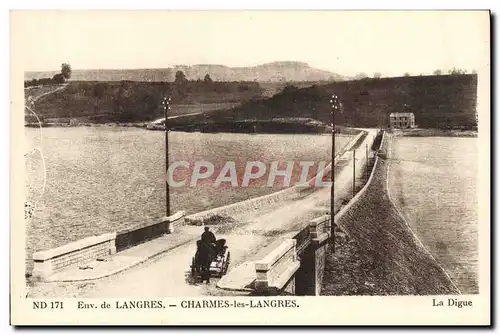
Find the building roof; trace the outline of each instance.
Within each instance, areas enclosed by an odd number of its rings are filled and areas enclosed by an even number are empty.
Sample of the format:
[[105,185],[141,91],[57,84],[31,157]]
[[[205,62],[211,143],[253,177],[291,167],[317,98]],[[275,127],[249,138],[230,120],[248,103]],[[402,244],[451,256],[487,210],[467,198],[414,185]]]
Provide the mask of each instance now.
[[414,116],[414,113],[410,113],[406,112],[407,113],[400,112],[396,112],[398,113],[392,113],[391,112],[390,117],[394,117],[396,116],[398,117],[405,116],[407,117]]

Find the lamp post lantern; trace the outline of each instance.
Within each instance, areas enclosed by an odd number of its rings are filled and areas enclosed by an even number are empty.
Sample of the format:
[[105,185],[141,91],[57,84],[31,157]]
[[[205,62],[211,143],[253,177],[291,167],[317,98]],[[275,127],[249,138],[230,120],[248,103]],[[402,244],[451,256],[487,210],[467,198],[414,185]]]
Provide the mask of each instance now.
[[166,96],[163,100],[162,104],[164,105],[164,113],[165,143],[165,173],[166,179],[165,183],[166,187],[166,194],[165,198],[166,204],[166,216],[170,216],[170,206],[169,187],[168,176],[169,158],[168,151],[169,153],[168,146],[168,128],[167,124],[168,114],[168,110],[170,110],[170,104],[171,98]]

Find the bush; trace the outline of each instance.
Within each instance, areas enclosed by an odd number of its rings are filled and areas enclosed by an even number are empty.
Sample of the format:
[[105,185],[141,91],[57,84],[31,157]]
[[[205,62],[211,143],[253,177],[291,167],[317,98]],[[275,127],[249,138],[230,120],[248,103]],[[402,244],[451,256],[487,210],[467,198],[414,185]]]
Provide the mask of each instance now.
[[60,74],[56,74],[51,78],[47,78],[35,79],[28,81],[24,81],[24,86],[25,88],[37,86],[51,85],[55,85],[64,83],[65,81],[64,77]]

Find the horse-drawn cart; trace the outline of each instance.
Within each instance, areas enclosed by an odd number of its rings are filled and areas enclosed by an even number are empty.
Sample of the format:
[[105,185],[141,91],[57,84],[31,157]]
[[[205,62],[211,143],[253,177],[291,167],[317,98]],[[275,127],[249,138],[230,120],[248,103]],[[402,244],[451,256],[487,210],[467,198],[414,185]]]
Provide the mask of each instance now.
[[197,249],[196,254],[192,257],[191,272],[192,277],[203,277],[204,272],[209,271],[210,277],[221,277],[226,274],[230,263],[230,253],[227,246],[225,244],[226,242],[223,238],[215,242],[208,245],[199,241],[197,243]]

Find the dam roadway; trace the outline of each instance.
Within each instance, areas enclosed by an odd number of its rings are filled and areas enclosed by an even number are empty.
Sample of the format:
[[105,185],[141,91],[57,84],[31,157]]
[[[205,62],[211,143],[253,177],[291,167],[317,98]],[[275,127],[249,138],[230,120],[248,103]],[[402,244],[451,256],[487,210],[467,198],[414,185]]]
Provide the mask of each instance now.
[[[222,290],[217,287],[218,278],[212,278],[209,284],[202,283],[190,277],[190,264],[196,249],[196,241],[203,231],[203,227],[186,225],[175,229],[174,235],[192,236],[188,242],[152,258],[145,262],[112,276],[87,282],[63,282],[47,283],[36,289],[33,295],[65,297],[105,297],[150,298],[184,296],[241,295],[247,293],[235,291]],[[290,238],[300,230],[309,220],[325,214],[330,211],[330,187],[322,187],[298,200],[283,201],[265,206],[234,216],[235,222],[211,227],[217,238],[225,238],[231,254],[231,262],[228,272],[229,277],[233,271],[243,276],[256,275],[252,262],[263,258],[285,238]],[[335,198],[336,208],[339,208],[342,201],[352,195],[352,152],[348,151],[340,158],[335,167]],[[365,129],[368,133],[361,143],[357,143],[356,168],[356,178],[361,178],[363,173],[361,167],[365,165],[365,146],[371,147],[378,130]]]

